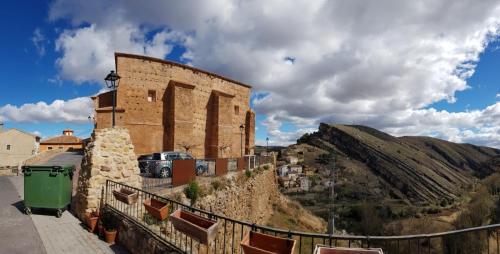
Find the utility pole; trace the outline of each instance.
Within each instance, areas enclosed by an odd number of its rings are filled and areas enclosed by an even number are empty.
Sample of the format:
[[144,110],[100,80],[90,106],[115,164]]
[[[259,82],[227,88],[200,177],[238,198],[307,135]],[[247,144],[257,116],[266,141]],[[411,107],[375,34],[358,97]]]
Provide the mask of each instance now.
[[330,154],[330,156],[328,165],[330,168],[330,177],[331,183],[330,183],[329,210],[328,230],[328,234],[334,235],[335,231],[334,208],[334,204],[335,194],[334,190],[335,180],[335,166],[336,160],[335,152],[333,149]]

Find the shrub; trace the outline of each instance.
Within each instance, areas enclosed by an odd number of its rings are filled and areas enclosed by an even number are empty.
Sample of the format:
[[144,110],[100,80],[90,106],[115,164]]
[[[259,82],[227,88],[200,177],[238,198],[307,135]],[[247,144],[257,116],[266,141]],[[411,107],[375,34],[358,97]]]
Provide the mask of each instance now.
[[229,184],[227,180],[224,179],[220,180],[217,179],[211,182],[211,184],[212,188],[217,191],[217,190],[226,188]]
[[105,230],[108,231],[116,231],[117,227],[117,224],[115,220],[112,216],[110,212],[105,212],[107,213],[104,213],[101,220],[102,220],[102,224]]
[[247,169],[245,172],[246,177],[249,178],[252,176],[252,172],[251,171]]
[[214,190],[218,190],[221,186],[222,184],[219,180],[215,180],[211,182],[211,186],[212,186]]
[[264,165],[263,168],[264,170],[268,170],[269,169],[269,165]]
[[186,187],[185,186],[184,192],[187,198],[189,198],[191,201],[192,206],[200,196],[201,194],[201,189],[197,181],[190,181]]
[[383,226],[384,224],[375,203],[368,202],[364,201],[358,208],[358,214],[360,217],[360,230],[362,234],[367,235],[383,235]]
[[[456,229],[460,229],[480,226],[488,224],[493,211],[494,203],[492,198],[489,194],[487,188],[480,188],[476,194],[472,198],[466,209],[460,213],[453,223]],[[488,236],[483,232],[468,232],[470,233],[458,235],[453,237],[447,237],[443,238],[443,248],[445,253],[482,253],[487,247]]]
[[148,225],[152,225],[156,223],[157,219],[153,217],[153,216],[148,213],[144,213],[143,216],[143,221]]

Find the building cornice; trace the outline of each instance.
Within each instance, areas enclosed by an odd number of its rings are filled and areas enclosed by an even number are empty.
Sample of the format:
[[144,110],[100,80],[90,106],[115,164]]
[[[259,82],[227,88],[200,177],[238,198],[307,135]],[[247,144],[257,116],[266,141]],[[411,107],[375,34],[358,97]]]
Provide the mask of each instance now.
[[132,58],[161,63],[175,66],[183,68],[188,69],[194,72],[199,72],[230,82],[248,88],[252,88],[251,86],[243,83],[242,82],[231,79],[218,74],[207,71],[190,66],[175,62],[157,58],[146,56],[124,53],[115,52],[115,68],[118,74],[118,70],[116,65],[118,56],[119,57]]

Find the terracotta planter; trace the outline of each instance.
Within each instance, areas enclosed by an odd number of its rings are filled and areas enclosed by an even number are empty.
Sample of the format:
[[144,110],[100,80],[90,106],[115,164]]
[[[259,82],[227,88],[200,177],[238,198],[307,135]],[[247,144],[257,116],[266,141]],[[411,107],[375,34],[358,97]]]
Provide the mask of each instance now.
[[129,205],[132,204],[136,203],[138,198],[138,193],[134,191],[125,188],[121,188],[119,191],[115,190],[113,190],[113,194],[116,199],[120,201]]
[[89,232],[94,232],[95,229],[99,218],[97,214],[95,213],[87,213],[86,212],[85,217]]
[[208,219],[190,212],[179,209],[171,214],[169,218],[175,229],[187,235],[201,243],[206,245],[214,239],[215,239],[218,229],[219,223],[216,221]]
[[383,253],[382,249],[378,248],[366,248],[368,249],[360,248],[352,248],[334,247],[330,247],[317,245],[315,249],[314,254],[383,254]]
[[296,241],[291,239],[277,237],[256,232],[251,231],[242,239],[241,246],[245,254],[273,254],[271,253],[280,254],[290,254],[294,253]]
[[153,198],[154,199],[146,199],[143,204],[148,213],[150,214],[157,219],[161,221],[165,220],[167,218],[169,210],[167,203],[158,200]]
[[117,232],[116,230],[112,231],[104,230],[104,236],[106,243],[110,244],[114,244],[115,242]]

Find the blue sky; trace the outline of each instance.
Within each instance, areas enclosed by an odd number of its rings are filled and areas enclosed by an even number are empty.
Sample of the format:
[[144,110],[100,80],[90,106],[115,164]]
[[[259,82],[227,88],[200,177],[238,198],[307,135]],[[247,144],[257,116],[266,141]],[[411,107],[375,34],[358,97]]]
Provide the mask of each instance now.
[[[451,3],[426,3],[423,7],[427,12],[415,12],[413,4],[387,0],[382,3],[392,6],[390,11],[370,3],[365,5],[356,1],[345,5],[338,1],[329,1],[284,3],[279,1],[244,3],[227,0],[216,0],[211,5],[197,1],[145,1],[142,5],[121,1],[96,1],[57,0],[53,1],[7,1],[0,10],[0,30],[3,34],[0,65],[1,74],[0,118],[8,128],[17,128],[47,137],[59,135],[63,128],[72,128],[78,136],[88,137],[93,125],[85,118],[91,114],[88,98],[103,89],[102,77],[112,68],[112,53],[117,51],[148,55],[194,65],[253,85],[252,106],[257,113],[257,144],[264,144],[266,136],[276,145],[290,144],[302,134],[316,129],[320,122],[365,124],[398,135],[429,135],[453,141],[500,147],[500,83],[499,3],[489,2],[480,6],[465,0],[447,12],[438,11]],[[397,23],[382,18],[392,13],[398,13],[401,20]],[[283,10],[278,13],[267,11],[276,8]]]

